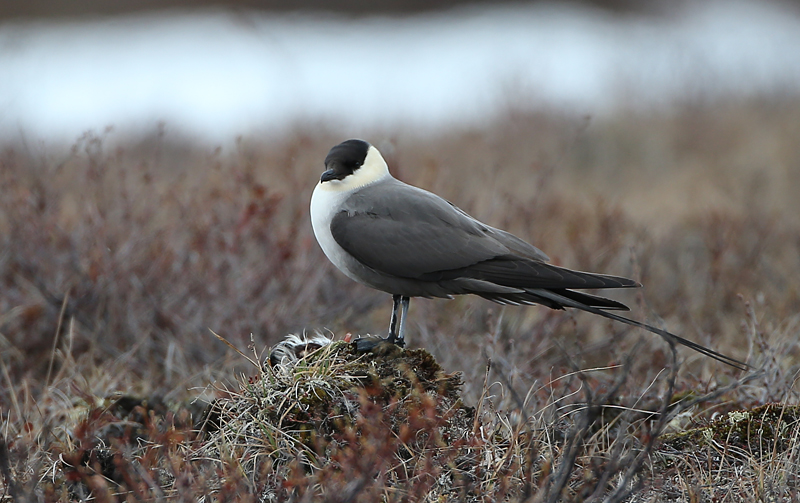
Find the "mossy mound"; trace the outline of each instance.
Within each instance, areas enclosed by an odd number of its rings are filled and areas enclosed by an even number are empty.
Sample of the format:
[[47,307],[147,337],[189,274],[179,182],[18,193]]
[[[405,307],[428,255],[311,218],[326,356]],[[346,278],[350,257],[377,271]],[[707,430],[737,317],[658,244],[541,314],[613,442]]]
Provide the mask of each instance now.
[[294,337],[304,343],[290,349],[291,358],[273,358],[273,364],[261,366],[254,376],[242,376],[235,391],[226,390],[200,414],[195,405],[165,405],[161,400],[143,400],[125,395],[80,408],[81,419],[53,451],[53,480],[45,485],[46,501],[81,500],[92,497],[111,502],[118,496],[140,500],[157,500],[191,492],[201,500],[389,502],[487,501],[516,501],[532,490],[533,455],[530,436],[511,428],[507,419],[493,412],[489,418],[462,404],[460,373],[445,373],[432,356],[423,349],[408,350],[378,344],[372,352],[360,353],[352,343],[328,341],[316,345]]
[[[243,383],[239,394],[212,404],[205,429],[204,446],[196,453],[203,459],[235,456],[245,472],[252,475],[254,485],[263,487],[260,497],[267,501],[278,501],[290,496],[298,497],[297,491],[308,487],[308,477],[315,477],[327,487],[348,487],[354,476],[359,477],[362,485],[371,485],[378,476],[385,479],[382,486],[403,486],[402,492],[429,493],[433,496],[460,493],[468,481],[461,479],[479,463],[470,453],[474,435],[474,410],[462,404],[460,396],[462,381],[459,373],[447,374],[425,349],[379,351],[359,354],[352,344],[340,341],[321,346],[295,360],[265,367],[260,374]],[[268,480],[258,480],[258,473],[272,473]],[[306,480],[293,487],[293,477]]]
[[685,452],[698,450],[711,446],[726,446],[732,455],[742,454],[760,456],[783,452],[792,445],[800,427],[800,406],[780,404],[768,404],[748,410],[733,411],[705,426],[691,429],[683,432],[665,435],[662,440],[662,449]]

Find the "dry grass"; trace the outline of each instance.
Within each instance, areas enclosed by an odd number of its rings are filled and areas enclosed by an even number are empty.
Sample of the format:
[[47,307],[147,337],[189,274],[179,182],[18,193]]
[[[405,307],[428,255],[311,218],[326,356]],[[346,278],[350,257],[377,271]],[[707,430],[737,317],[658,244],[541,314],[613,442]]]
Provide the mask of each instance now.
[[[509,112],[481,130],[463,130],[422,137],[406,131],[377,131],[369,138],[384,152],[396,176],[439,193],[481,219],[530,240],[563,266],[637,277],[647,288],[616,297],[632,306],[635,315],[765,370],[758,378],[736,386],[737,372],[682,349],[680,373],[670,374],[670,348],[657,338],[586,315],[531,308],[502,308],[477,299],[411,302],[409,343],[429,350],[446,372],[463,372],[462,403],[477,408],[475,426],[467,436],[510,452],[487,482],[509,501],[613,498],[635,488],[631,499],[796,499],[797,429],[786,428],[787,447],[729,457],[721,440],[699,452],[676,453],[667,469],[662,466],[657,415],[675,397],[707,397],[662,427],[683,430],[679,419],[710,420],[720,414],[773,402],[796,405],[800,317],[800,198],[800,100],[785,98],[744,103],[690,104],[659,113],[631,113],[593,121],[541,113]],[[262,350],[290,333],[328,329],[335,333],[385,333],[390,307],[388,296],[351,283],[326,262],[311,233],[306,207],[328,148],[344,138],[310,126],[275,140],[242,139],[232,151],[211,150],[160,134],[134,141],[115,138],[113,133],[85,136],[70,150],[21,143],[5,146],[0,154],[0,367],[3,446],[0,455],[6,493],[46,500],[86,497],[109,500],[123,486],[131,499],[208,498],[217,500],[257,498],[254,476],[234,457],[220,456],[214,471],[190,456],[205,440],[192,430],[207,401],[237,397],[260,372],[209,333],[214,330],[239,347]],[[338,455],[353,462],[314,480],[315,489],[302,489],[307,473],[295,472],[289,496],[332,494],[340,481],[370,473],[356,461],[373,439],[382,454],[395,451],[397,438],[376,419]],[[386,470],[363,487],[364,502],[378,492],[390,501],[418,501],[430,480],[385,493]],[[279,472],[273,464],[260,475],[265,481]]]

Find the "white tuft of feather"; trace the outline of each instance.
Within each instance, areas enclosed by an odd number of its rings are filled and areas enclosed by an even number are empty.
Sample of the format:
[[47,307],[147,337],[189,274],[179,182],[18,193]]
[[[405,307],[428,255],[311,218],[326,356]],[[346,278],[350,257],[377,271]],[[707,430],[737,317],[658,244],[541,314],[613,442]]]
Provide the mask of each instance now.
[[292,364],[302,358],[309,353],[333,343],[333,339],[319,332],[309,336],[304,332],[302,335],[292,334],[287,335],[285,339],[271,348],[269,355],[268,362],[271,366]]

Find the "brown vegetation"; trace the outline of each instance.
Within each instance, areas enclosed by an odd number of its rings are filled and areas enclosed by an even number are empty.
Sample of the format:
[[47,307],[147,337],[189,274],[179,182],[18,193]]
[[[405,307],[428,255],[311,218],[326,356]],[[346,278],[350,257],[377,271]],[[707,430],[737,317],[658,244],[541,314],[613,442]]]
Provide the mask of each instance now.
[[[629,113],[593,121],[541,113],[508,112],[486,127],[424,135],[401,131],[375,131],[371,136],[399,178],[441,194],[475,216],[533,242],[562,266],[637,278],[646,288],[615,297],[633,307],[631,314],[763,369],[757,378],[736,386],[739,372],[682,349],[680,373],[672,373],[670,346],[656,337],[585,314],[534,308],[502,308],[479,299],[411,300],[409,346],[428,349],[445,373],[462,372],[461,402],[480,411],[465,437],[511,454],[491,478],[465,470],[512,501],[619,497],[685,500],[717,497],[797,499],[797,422],[770,431],[767,451],[718,437],[688,453],[673,443],[653,443],[661,433],[768,403],[797,404],[800,252],[800,101],[786,98],[743,103],[692,104],[661,112]],[[0,462],[5,494],[38,499],[123,498],[258,499],[256,480],[286,475],[268,463],[258,475],[243,469],[233,441],[219,444],[213,471],[190,455],[207,446],[194,428],[207,402],[235,400],[265,376],[210,333],[213,329],[236,346],[261,352],[290,333],[331,330],[340,340],[345,333],[385,333],[391,305],[388,296],[351,283],[325,260],[310,231],[307,205],[327,150],[344,137],[310,126],[273,140],[242,139],[229,151],[188,144],[161,134],[139,142],[89,133],[66,152],[52,146],[6,145],[0,154],[0,401],[3,417]],[[390,501],[417,501],[423,486],[387,484],[393,464],[358,464],[370,444],[397,453],[400,430],[383,428],[387,404],[375,407],[337,455],[341,469],[310,473],[298,464],[285,496],[333,494],[344,480],[365,480],[363,499],[377,491]],[[660,422],[658,412],[680,397],[703,400],[669,409],[674,418]],[[427,449],[415,461],[475,467],[468,458],[429,460]],[[439,432],[440,423],[420,421],[415,431]],[[438,406],[418,401],[420,416]]]

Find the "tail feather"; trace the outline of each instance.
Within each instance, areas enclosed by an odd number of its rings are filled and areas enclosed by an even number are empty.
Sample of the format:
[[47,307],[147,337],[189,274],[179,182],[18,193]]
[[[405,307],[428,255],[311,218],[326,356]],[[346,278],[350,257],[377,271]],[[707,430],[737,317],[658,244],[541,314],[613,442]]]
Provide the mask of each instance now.
[[750,367],[745,363],[712,350],[694,342],[653,326],[615,314],[603,310],[572,299],[557,292],[546,290],[536,290],[531,292],[549,300],[562,306],[575,308],[610,319],[647,330],[664,338],[665,340],[675,342],[690,348],[704,355],[743,371],[747,371]]
[[628,306],[617,301],[603,297],[583,292],[574,291],[565,289],[548,289],[550,291],[579,303],[584,304],[588,306],[595,307],[606,310],[607,309],[626,311],[630,310]]
[[[477,291],[471,292],[487,299],[501,304],[520,305],[542,305],[554,309],[563,310],[564,306],[560,303],[551,299],[538,294],[540,290],[536,289],[532,289],[522,292],[497,292]],[[548,291],[557,293],[559,295],[585,305],[602,309],[629,311],[628,306],[617,301],[603,297],[582,292],[564,289],[552,289]]]

